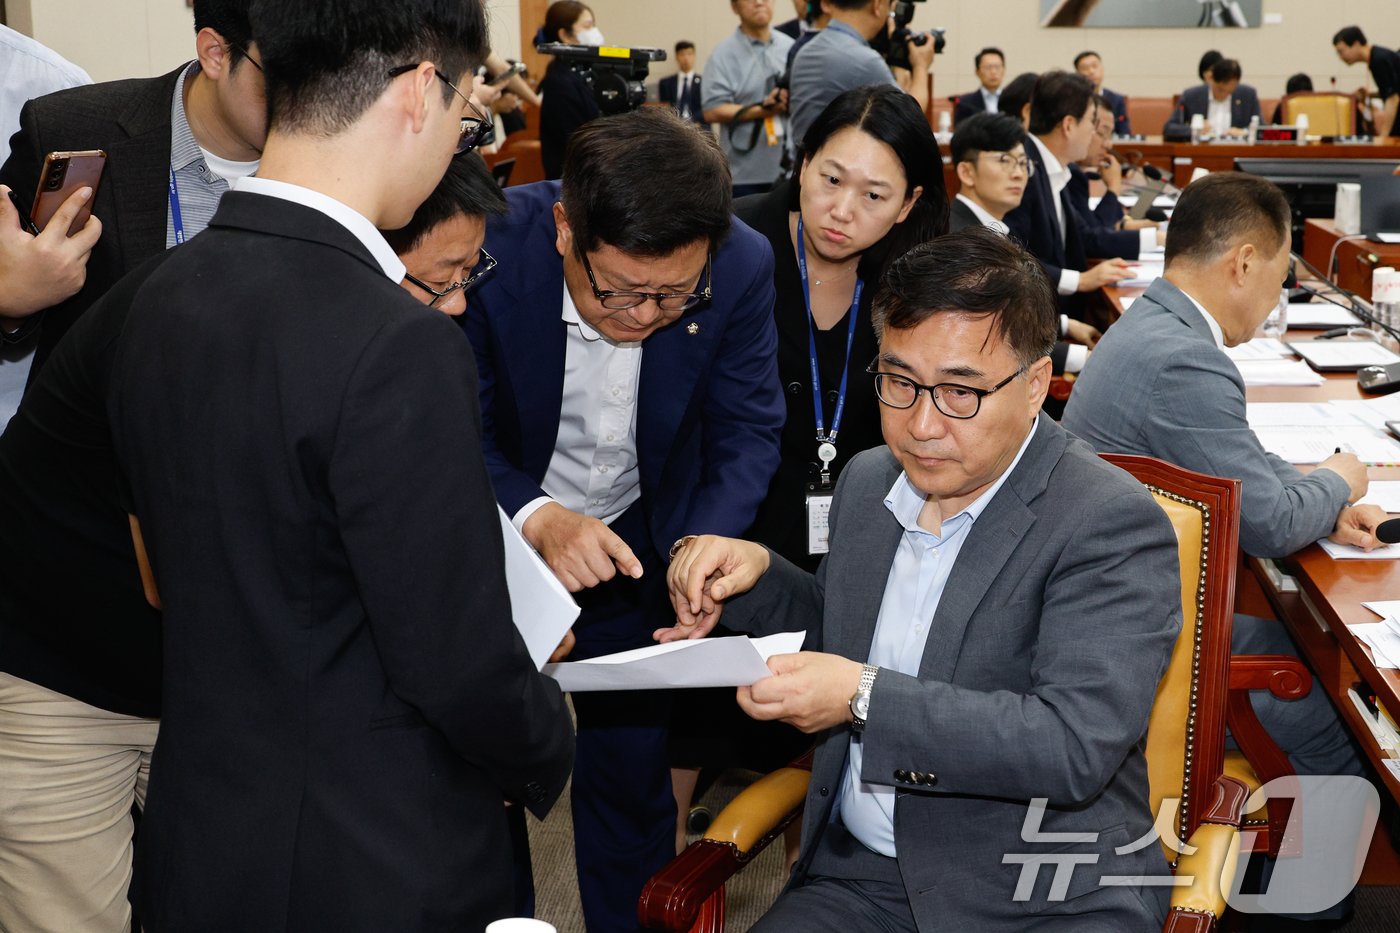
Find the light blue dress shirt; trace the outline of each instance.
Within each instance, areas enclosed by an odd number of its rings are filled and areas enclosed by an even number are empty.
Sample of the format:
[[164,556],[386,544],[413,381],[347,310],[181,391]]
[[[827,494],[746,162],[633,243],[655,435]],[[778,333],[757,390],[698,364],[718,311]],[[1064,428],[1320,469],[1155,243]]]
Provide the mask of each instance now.
[[[28,100],[60,90],[93,83],[86,72],[35,40],[8,27],[0,24],[0,165],[8,158],[10,138],[19,127],[20,110]],[[18,192],[27,204],[34,192]]]
[[[1035,423],[1009,467],[984,493],[957,514],[942,521],[939,536],[917,525],[925,498],[901,472],[884,501],[904,529],[889,573],[867,663],[917,677],[930,626],[955,563],[972,527],[1017,466],[1035,434]],[[895,857],[894,814],[896,791],[894,785],[865,783],[859,780],[863,761],[862,736],[853,732],[836,808],[847,829],[868,848],[886,856]],[[881,715],[877,706],[869,710],[871,720]]]

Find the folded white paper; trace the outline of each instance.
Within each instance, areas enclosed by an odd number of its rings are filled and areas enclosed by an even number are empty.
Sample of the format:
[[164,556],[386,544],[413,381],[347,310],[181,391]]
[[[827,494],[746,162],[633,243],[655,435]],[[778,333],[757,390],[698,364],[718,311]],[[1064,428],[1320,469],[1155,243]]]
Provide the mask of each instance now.
[[543,673],[556,679],[564,692],[714,687],[750,685],[771,675],[766,662],[772,655],[799,652],[805,637],[805,630],[754,638],[740,636],[684,640],[655,645],[582,661],[554,663],[544,666]]
[[1393,560],[1400,559],[1400,544],[1389,544],[1381,545],[1368,551],[1355,546],[1339,544],[1328,539],[1322,539],[1317,542],[1330,557],[1337,560],[1358,559],[1381,560]]
[[580,609],[567,590],[531,546],[523,538],[498,505],[504,545],[506,578],[510,595],[513,619],[537,668],[542,668],[579,615]]

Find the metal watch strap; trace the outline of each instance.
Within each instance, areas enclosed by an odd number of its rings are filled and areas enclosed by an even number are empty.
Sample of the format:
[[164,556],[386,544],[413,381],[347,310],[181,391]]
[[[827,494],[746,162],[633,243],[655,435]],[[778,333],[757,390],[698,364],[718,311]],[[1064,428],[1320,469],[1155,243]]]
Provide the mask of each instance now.
[[866,720],[856,715],[854,699],[862,694],[869,695],[873,688],[873,684],[880,668],[870,664],[864,664],[857,690],[851,700],[851,704],[853,719],[852,728],[858,732],[864,729]]

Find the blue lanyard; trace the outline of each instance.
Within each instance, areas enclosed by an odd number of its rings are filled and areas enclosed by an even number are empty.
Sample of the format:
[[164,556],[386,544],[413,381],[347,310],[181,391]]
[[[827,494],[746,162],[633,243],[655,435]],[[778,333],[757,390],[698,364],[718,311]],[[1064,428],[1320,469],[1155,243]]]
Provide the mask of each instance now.
[[847,391],[851,350],[856,329],[858,308],[863,290],[863,281],[857,278],[850,310],[845,362],[843,366],[840,388],[829,434],[825,432],[824,414],[821,396],[821,387],[807,267],[802,219],[799,213],[797,228],[797,253],[809,332],[809,353],[816,425],[816,440],[820,443],[834,443],[841,423]]
[[170,171],[169,202],[175,244],[180,245],[185,241],[184,230],[175,173],[173,167]]

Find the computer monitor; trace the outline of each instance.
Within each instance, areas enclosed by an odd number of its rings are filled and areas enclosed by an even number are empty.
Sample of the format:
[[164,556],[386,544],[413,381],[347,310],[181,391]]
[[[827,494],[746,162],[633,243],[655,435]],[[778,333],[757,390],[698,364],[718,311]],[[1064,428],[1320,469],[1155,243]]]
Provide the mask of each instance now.
[[1368,239],[1387,242],[1400,242],[1400,176],[1387,175],[1362,178],[1360,185],[1360,230]]
[[1259,176],[1276,184],[1286,196],[1292,209],[1292,248],[1296,253],[1303,250],[1303,235],[1306,218],[1332,217],[1335,212],[1336,186],[1342,182],[1359,183],[1362,178],[1391,174],[1400,162],[1394,159],[1263,158],[1241,157],[1234,160],[1236,170]]

